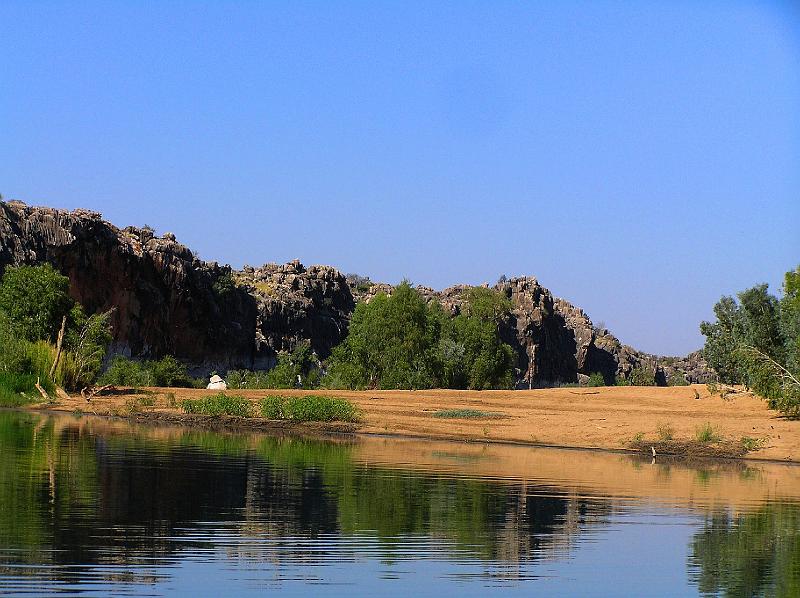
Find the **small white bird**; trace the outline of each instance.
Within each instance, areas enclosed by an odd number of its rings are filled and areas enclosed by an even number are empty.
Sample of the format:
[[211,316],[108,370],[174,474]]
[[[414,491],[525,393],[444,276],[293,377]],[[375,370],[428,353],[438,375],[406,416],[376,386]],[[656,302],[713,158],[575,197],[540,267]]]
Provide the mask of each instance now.
[[655,457],[656,457],[656,451],[654,447],[652,446],[651,445],[652,456]]

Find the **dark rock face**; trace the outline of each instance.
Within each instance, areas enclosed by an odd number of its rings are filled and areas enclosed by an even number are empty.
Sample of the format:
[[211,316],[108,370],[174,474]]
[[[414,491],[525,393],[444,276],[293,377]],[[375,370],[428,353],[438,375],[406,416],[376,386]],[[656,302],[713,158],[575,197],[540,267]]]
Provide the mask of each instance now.
[[[379,292],[391,293],[393,287],[352,276],[347,279],[331,266],[303,266],[298,260],[284,265],[271,264],[234,271],[229,267],[202,261],[169,233],[157,238],[151,229],[130,227],[121,230],[102,220],[99,214],[85,210],[65,211],[48,208],[33,208],[19,202],[0,202],[0,275],[7,266],[48,262],[70,278],[72,296],[90,312],[114,308],[114,353],[153,359],[170,353],[190,364],[196,373],[242,367],[264,369],[274,364],[277,351],[290,350],[299,342],[307,339],[321,359],[328,356],[332,348],[344,339],[356,301],[368,301]],[[518,354],[517,388],[526,388],[560,382],[575,382],[591,373],[601,372],[608,383],[642,365],[652,366],[662,381],[681,374],[690,382],[706,382],[714,376],[697,352],[684,358],[663,358],[641,353],[623,344],[607,330],[597,330],[584,311],[553,295],[532,276],[507,279],[494,287],[511,299],[513,309],[499,332]],[[459,314],[468,286],[460,285],[440,291],[418,286],[424,298],[438,301],[453,315]]]
[[70,294],[90,312],[115,308],[112,320],[114,331],[113,352],[143,357],[156,357],[166,354],[174,354],[196,365],[209,361],[225,364],[247,363],[252,360],[253,347],[251,331],[256,319],[255,301],[245,292],[232,292],[221,298],[214,292],[214,283],[225,274],[230,274],[230,268],[202,262],[187,248],[177,243],[172,236],[157,239],[149,229],[128,228],[121,230],[102,220],[99,214],[81,210],[69,212],[46,208],[30,208],[18,202],[0,203],[0,272],[7,266],[48,262],[70,278]]
[[316,353],[323,358],[329,355],[333,347],[340,343],[346,335],[350,316],[356,305],[344,276],[334,268],[327,266],[312,266],[307,269],[297,260],[284,265],[267,264],[259,268],[246,267],[234,275],[238,286],[245,289],[256,301],[257,313],[254,335],[257,358],[254,367],[263,369],[272,365],[271,359],[277,351],[291,350],[299,341],[308,340]]
[[[563,299],[556,298],[533,277],[519,277],[505,280],[493,287],[511,299],[512,309],[509,319],[500,325],[500,335],[518,354],[516,388],[530,388],[558,383],[574,383],[587,380],[589,375],[600,371],[607,384],[613,384],[617,378],[627,379],[635,367],[648,367],[654,371],[657,382],[665,385],[673,375],[682,375],[688,382],[707,382],[715,376],[697,351],[686,358],[661,357],[643,353],[623,344],[607,330],[596,328],[586,313]],[[468,286],[458,285],[439,291],[418,285],[417,289],[428,301],[437,300],[453,317],[460,312]],[[382,283],[371,283],[367,289],[363,285],[363,279],[354,279],[350,287],[358,301],[368,301],[380,292],[391,294],[393,286]]]
[[[112,352],[146,358],[173,354],[199,370],[270,366],[277,350],[288,348],[299,339],[308,339],[323,358],[344,336],[353,301],[343,277],[330,267],[312,267],[307,271],[301,266],[271,267],[235,273],[229,267],[201,261],[169,233],[158,239],[151,230],[131,227],[121,230],[102,220],[99,214],[82,210],[69,212],[46,208],[30,208],[19,202],[0,203],[0,274],[8,266],[49,262],[70,279],[70,294],[90,312],[115,308],[112,322],[115,334]],[[219,285],[227,279],[275,284],[274,296],[246,285]]]

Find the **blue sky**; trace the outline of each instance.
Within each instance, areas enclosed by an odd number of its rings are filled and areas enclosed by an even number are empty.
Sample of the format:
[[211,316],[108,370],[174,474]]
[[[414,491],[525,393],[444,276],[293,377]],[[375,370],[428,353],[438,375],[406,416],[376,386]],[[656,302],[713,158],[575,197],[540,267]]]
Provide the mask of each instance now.
[[800,262],[800,9],[795,3],[767,2],[286,2],[6,2],[0,3],[0,133],[0,194],[35,204],[96,209],[117,225],[145,224],[174,233],[203,257],[238,266],[298,258],[394,283],[403,278],[438,288],[457,283],[493,282],[501,275],[534,275],[555,294],[573,301],[631,345],[656,353],[684,353],[703,345],[697,328],[718,298],[761,281],[779,286],[783,272]]

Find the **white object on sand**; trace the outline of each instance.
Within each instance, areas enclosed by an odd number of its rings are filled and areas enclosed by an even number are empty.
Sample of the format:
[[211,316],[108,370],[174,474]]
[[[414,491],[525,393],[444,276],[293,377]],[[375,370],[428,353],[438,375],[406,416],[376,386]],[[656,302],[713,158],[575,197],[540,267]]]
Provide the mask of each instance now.
[[206,389],[227,390],[227,384],[219,375],[215,375],[210,378],[210,381]]

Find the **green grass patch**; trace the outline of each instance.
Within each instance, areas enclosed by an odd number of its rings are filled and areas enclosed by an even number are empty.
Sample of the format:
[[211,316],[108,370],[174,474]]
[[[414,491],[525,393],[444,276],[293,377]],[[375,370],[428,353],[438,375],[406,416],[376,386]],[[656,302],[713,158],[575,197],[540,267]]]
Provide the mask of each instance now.
[[33,374],[18,373],[12,372],[0,372],[0,406],[9,407],[16,407],[32,403],[41,401],[41,396],[35,387],[37,376]]
[[492,412],[488,412],[472,409],[447,409],[445,410],[440,410],[434,413],[433,412],[433,417],[442,418],[463,419],[467,419],[490,418],[495,419],[502,418],[503,414]]
[[181,407],[185,413],[217,416],[220,415],[226,415],[242,417],[253,417],[253,405],[249,400],[243,397],[235,395],[228,395],[220,393],[215,395],[198,399],[188,399],[181,402]]
[[705,443],[719,442],[722,438],[711,424],[708,422],[696,428],[695,438],[698,442]]
[[743,436],[741,439],[741,444],[744,449],[749,452],[759,450],[763,448],[767,445],[768,439],[764,438],[758,438]]
[[260,404],[260,415],[267,419],[289,420],[306,422],[317,421],[328,422],[332,421],[353,422],[358,422],[360,417],[359,411],[356,406],[346,399],[319,395],[308,395],[300,397],[292,397],[272,395],[263,399]]

